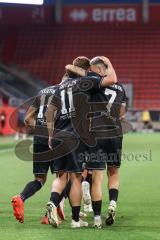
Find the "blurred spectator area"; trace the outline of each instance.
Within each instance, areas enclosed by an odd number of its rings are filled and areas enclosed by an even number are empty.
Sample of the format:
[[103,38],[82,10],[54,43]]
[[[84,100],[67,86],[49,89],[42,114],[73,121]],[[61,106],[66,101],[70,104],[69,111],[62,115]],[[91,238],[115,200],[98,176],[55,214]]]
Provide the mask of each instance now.
[[[160,98],[159,100],[160,92],[159,82],[160,70],[160,49],[159,45],[160,41],[160,30],[159,25],[144,24],[142,25],[116,25],[96,24],[88,25],[82,24],[64,25],[58,24],[53,26],[34,26],[12,29],[12,32],[7,31],[7,34],[0,39],[0,50],[1,58],[8,64],[15,63],[25,70],[29,71],[30,74],[36,76],[50,84],[54,84],[60,82],[64,72],[64,66],[69,63],[71,63],[73,59],[79,55],[85,55],[90,58],[97,55],[104,55],[110,58],[116,70],[119,80],[124,83],[129,83],[133,84],[133,108],[144,109],[144,108],[155,109],[159,108]],[[12,37],[15,40],[13,45]]]

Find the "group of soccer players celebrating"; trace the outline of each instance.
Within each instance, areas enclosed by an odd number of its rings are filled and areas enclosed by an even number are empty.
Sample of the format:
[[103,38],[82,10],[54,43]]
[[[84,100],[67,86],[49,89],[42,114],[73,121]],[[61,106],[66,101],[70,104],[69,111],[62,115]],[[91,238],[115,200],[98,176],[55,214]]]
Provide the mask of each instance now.
[[107,168],[109,200],[109,206],[106,215],[106,225],[111,225],[115,222],[115,218],[119,189],[119,180],[118,171],[121,164],[122,136],[122,122],[124,118],[126,109],[126,96],[122,85],[118,83],[116,73],[109,59],[103,56],[98,56],[91,59],[84,56],[80,56],[73,60],[73,63],[65,66],[65,73],[60,83],[41,90],[32,102],[27,111],[25,119],[25,125],[34,133],[33,148],[33,166],[34,180],[28,183],[20,194],[12,198],[12,204],[15,218],[22,223],[24,222],[24,205],[25,201],[41,189],[46,181],[49,168],[52,173],[56,173],[56,177],[53,182],[50,198],[46,207],[46,212],[42,219],[42,224],[50,224],[55,227],[59,226],[65,218],[63,207],[64,200],[68,197],[72,213],[71,228],[87,227],[88,223],[83,218],[87,215],[80,211],[82,198],[83,199],[85,212],[93,212],[94,217],[93,228],[102,228],[101,210],[102,206],[102,187],[104,170]]

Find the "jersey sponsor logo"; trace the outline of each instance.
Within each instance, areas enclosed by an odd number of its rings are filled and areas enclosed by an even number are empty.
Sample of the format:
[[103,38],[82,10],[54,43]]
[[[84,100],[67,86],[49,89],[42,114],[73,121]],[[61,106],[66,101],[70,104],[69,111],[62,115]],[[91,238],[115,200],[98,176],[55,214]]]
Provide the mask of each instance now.
[[65,80],[65,82],[60,84],[59,87],[60,90],[66,88],[72,87],[77,84],[77,80],[78,79],[74,80],[72,78],[70,82],[68,78],[66,82]]
[[123,88],[119,85],[115,84],[111,86],[111,87],[123,92]]
[[44,89],[40,91],[40,95],[43,94],[54,94],[56,89],[51,88],[48,88]]

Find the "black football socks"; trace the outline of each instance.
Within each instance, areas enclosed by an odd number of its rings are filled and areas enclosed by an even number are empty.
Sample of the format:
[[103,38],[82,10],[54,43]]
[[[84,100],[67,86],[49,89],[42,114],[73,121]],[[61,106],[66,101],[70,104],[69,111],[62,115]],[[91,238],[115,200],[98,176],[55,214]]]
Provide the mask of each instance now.
[[100,201],[92,201],[92,206],[94,214],[94,216],[100,216],[101,215],[102,201],[103,200],[98,200]]
[[81,206],[72,206],[72,219],[77,222],[79,221],[80,207]]
[[56,192],[52,192],[51,194],[50,201],[53,202],[56,207],[58,207],[63,198],[65,198],[65,199],[69,196],[71,185],[71,181],[69,181],[66,185],[66,186],[62,193],[60,194]]
[[112,188],[113,189],[109,189],[109,200],[112,201],[113,201],[117,202],[118,198],[118,193],[120,192],[116,189]]
[[62,195],[56,192],[52,192],[51,194],[50,201],[53,202],[56,207],[58,207],[59,204],[62,199],[61,196]]
[[21,199],[24,201],[32,196],[38,191],[42,188],[43,185],[40,181],[36,180],[35,180],[30,182],[25,186],[24,190],[20,193],[20,194]]

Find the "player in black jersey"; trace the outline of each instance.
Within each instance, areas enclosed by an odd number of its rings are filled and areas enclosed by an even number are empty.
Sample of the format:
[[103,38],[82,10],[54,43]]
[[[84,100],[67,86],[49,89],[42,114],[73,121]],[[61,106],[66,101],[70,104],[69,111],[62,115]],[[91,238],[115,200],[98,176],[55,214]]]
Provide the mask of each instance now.
[[[103,135],[101,131],[99,136],[96,134],[98,138],[103,137],[103,140],[98,140],[96,147],[89,148],[88,155],[91,161],[90,160],[87,164],[88,169],[92,169],[93,170],[92,195],[92,203],[94,211],[94,227],[101,227],[101,217],[100,219],[102,191],[101,188],[103,177],[103,173],[101,170],[105,169],[106,157],[105,152],[109,156],[115,155],[118,158],[114,159],[107,158],[108,167],[109,181],[113,182],[115,177],[115,173],[113,176],[109,173],[114,170],[116,173],[118,169],[114,167],[115,164],[117,168],[120,165],[120,156],[122,141],[121,137],[115,138],[117,139],[112,139],[113,137],[118,136],[122,134],[121,125],[119,118],[119,114],[120,110],[124,109],[125,99],[125,93],[123,87],[119,84],[115,85],[109,88],[98,91],[92,92],[92,96],[91,101],[96,103],[91,104],[92,108],[92,112],[96,112],[96,118],[92,120],[92,126],[95,132],[98,122],[100,125],[102,127],[96,130],[104,130],[102,126],[103,124],[105,127],[105,131]],[[108,58],[102,57],[96,57],[90,62],[92,63],[91,70],[99,74],[107,69],[109,73],[113,68],[111,63]],[[116,189],[110,189],[110,194],[114,193]],[[87,75],[92,76],[94,72],[88,72]],[[111,139],[107,140],[107,145],[105,139],[110,137]],[[116,77],[115,71],[112,76]],[[108,220],[106,222],[110,221],[110,217],[107,217]],[[100,120],[98,117],[100,111]],[[115,93],[115,88],[118,94]],[[95,104],[98,102],[100,105]],[[114,102],[114,107],[112,106]],[[99,106],[98,110],[97,108]]]
[[[46,208],[52,208],[52,211],[48,211],[48,216],[50,220],[50,223],[55,227],[57,227],[59,225],[59,221],[58,221],[56,208],[59,203],[59,199],[60,199],[62,194],[61,194],[63,189],[64,189],[65,184],[67,184],[64,191],[66,196],[66,198],[69,194],[69,193],[71,182],[67,173],[63,171],[64,172],[60,171],[62,172],[57,171],[57,165],[59,168],[59,159],[56,164],[54,164],[56,175],[57,176],[55,180],[53,181],[51,195],[49,203],[47,205],[48,207]],[[88,58],[84,57],[78,57],[73,61],[75,65],[79,64],[83,66],[86,70],[90,67],[90,61]],[[76,74],[68,69],[68,71],[66,68],[66,72],[64,75],[62,79],[62,83],[63,82],[69,78],[69,77],[74,78],[78,76],[79,76],[77,72]],[[82,217],[85,215],[81,212],[80,211],[80,216]],[[64,168],[64,164],[61,164],[63,167]],[[52,214],[52,217],[50,217],[50,214]],[[72,137],[72,135],[68,137]],[[56,126],[57,128],[57,123]],[[56,152],[58,151],[53,151]]]
[[[101,228],[102,224],[100,214],[101,216],[102,195],[102,187],[101,189],[103,178],[103,171],[102,171],[105,167],[105,163],[101,159],[97,163],[97,159],[95,159],[95,156],[97,156],[99,151],[98,152],[99,148],[98,146],[99,140],[98,140],[97,144],[91,148],[90,146],[86,157],[88,158],[87,161],[91,160],[91,162],[88,162],[86,166],[89,170],[93,170],[92,183],[91,191],[92,201],[92,205],[94,213],[94,227]],[[86,76],[96,76],[95,73],[102,75],[107,74],[105,75],[110,76],[108,83],[108,85],[112,84],[112,79],[117,79],[115,71],[109,59],[104,57],[98,57],[98,60],[100,60],[96,66],[96,68],[92,64],[91,69],[91,71],[86,72]],[[90,105],[90,111],[95,112],[97,113],[93,115],[97,115],[100,111],[106,112],[106,100],[108,107],[108,99],[99,99],[98,103],[100,104],[98,105],[92,102],[93,95],[94,96],[96,96],[97,92],[101,95],[104,90],[103,88],[99,89],[95,89],[95,90],[91,92]],[[100,124],[100,126],[105,125],[106,125],[106,121],[104,122],[100,120],[102,120],[100,117],[98,124],[96,121],[96,126]],[[96,136],[98,134],[94,134],[96,138]],[[90,122],[93,123],[93,120]],[[103,134],[100,131],[101,135]],[[96,99],[95,102],[97,101]]]
[[14,215],[19,222],[24,223],[24,204],[25,200],[29,198],[42,188],[46,181],[47,175],[49,168],[53,174],[53,167],[54,167],[52,159],[52,155],[51,151],[48,147],[48,134],[46,122],[46,117],[45,115],[47,107],[50,103],[54,93],[58,86],[53,86],[44,89],[39,92],[38,96],[36,96],[32,104],[29,108],[26,114],[25,120],[26,126],[32,126],[34,129],[33,153],[33,173],[35,177],[34,181],[29,182],[24,189],[19,195],[12,198],[12,204],[14,211]]
[[[98,139],[96,147],[92,148],[92,146],[89,150],[90,155],[88,156],[94,155],[94,159],[92,158],[87,164],[89,169],[95,169],[95,180],[100,186],[96,188],[100,191],[99,198],[101,195],[101,185],[103,177],[102,176],[102,171],[107,163],[108,182],[109,198],[110,202],[107,215],[106,224],[109,225],[113,224],[115,220],[115,216],[116,204],[118,197],[119,180],[118,175],[118,169],[121,163],[122,137],[121,119],[125,112],[126,98],[125,92],[122,85],[118,83],[103,89],[100,91],[95,91],[91,98],[92,104],[92,111],[97,112],[92,121],[92,130],[94,131],[98,130],[103,131],[96,135]],[[91,60],[91,69],[98,73],[99,73],[99,68],[103,63],[104,65],[108,64],[108,60],[103,57],[96,57]],[[96,103],[105,103],[106,107],[106,111],[98,111]],[[100,209],[97,203],[97,215],[100,215]],[[97,129],[97,124],[99,121],[101,124],[101,128]],[[101,202],[99,200],[99,205],[100,207]],[[95,191],[92,193],[96,194]]]
[[[89,132],[89,128],[90,120],[86,116],[86,112],[89,112],[90,108],[90,104],[87,104],[89,95],[88,92],[94,89],[99,89],[103,86],[108,86],[108,84],[117,82],[115,76],[113,78],[113,74],[107,74],[109,75],[104,77],[106,73],[105,70],[101,76],[96,74],[87,77],[74,79],[69,79],[61,84],[56,92],[57,98],[53,97],[51,104],[48,109],[47,113],[47,123],[49,131],[49,144],[50,148],[55,147],[51,144],[52,139],[59,138],[62,142],[63,148],[61,150],[62,157],[55,156],[60,159],[55,160],[55,164],[54,167],[57,172],[70,172],[70,176],[72,184],[70,195],[70,199],[72,207],[72,227],[80,227],[79,216],[81,196],[81,185],[82,161],[79,161],[80,154],[84,152],[86,148],[86,144],[95,144],[94,139]],[[54,221],[52,217],[54,209],[49,203],[48,209],[50,213],[50,218]],[[58,120],[55,121],[53,113],[57,111]],[[67,147],[70,152],[67,156],[63,157],[65,152]],[[53,135],[54,127],[61,130],[57,133],[56,131]],[[74,66],[68,65],[67,70],[69,66],[71,70],[75,70]],[[76,68],[76,72],[78,68]]]

